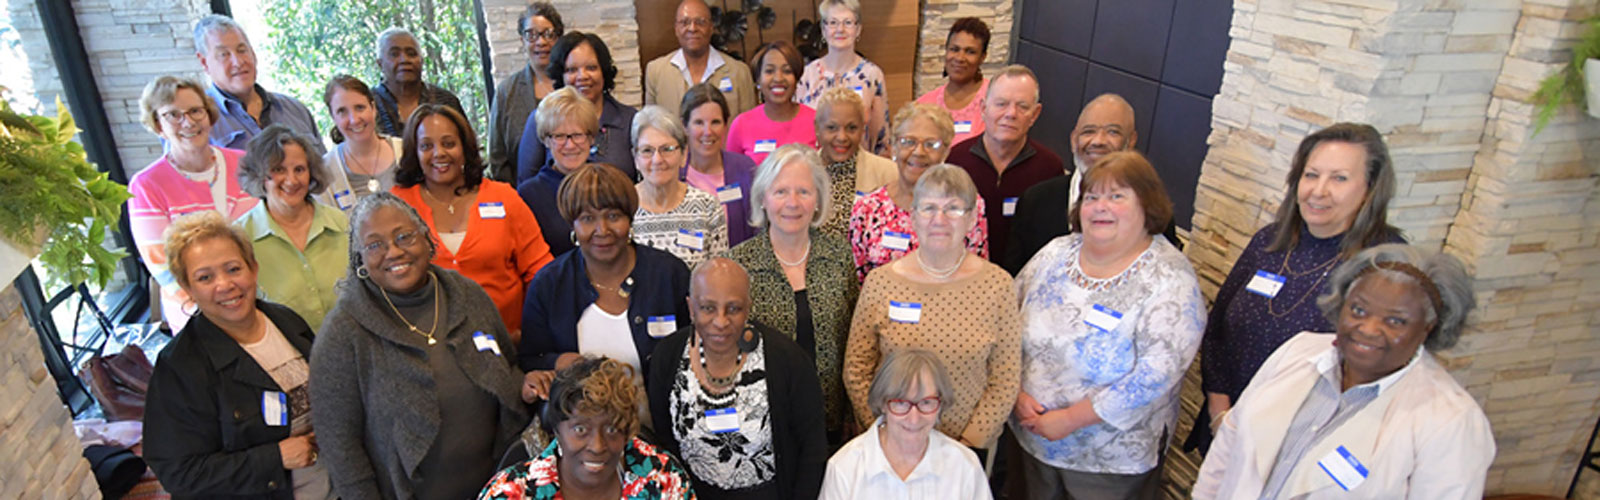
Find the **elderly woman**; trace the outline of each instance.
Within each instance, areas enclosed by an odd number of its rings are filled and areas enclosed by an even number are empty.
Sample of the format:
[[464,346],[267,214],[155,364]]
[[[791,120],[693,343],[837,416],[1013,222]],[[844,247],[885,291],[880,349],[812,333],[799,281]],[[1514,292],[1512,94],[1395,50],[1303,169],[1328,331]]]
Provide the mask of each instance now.
[[466,119],[453,109],[440,105],[421,105],[406,126],[404,154],[396,176],[397,185],[393,193],[416,209],[427,223],[425,236],[437,242],[432,263],[440,267],[458,271],[481,286],[494,302],[513,346],[518,344],[526,283],[553,258],[533,214],[509,185],[485,178],[476,137]]
[[735,248],[727,255],[745,268],[749,274],[752,303],[749,317],[794,339],[814,361],[824,396],[826,425],[831,443],[842,443],[845,435],[846,405],[840,378],[844,340],[858,293],[858,283],[850,277],[853,265],[847,244],[839,236],[824,232],[819,226],[835,209],[829,195],[830,187],[819,156],[804,145],[792,144],[778,149],[761,164],[753,185],[756,222],[765,231]]
[[336,300],[336,284],[344,275],[349,254],[348,223],[345,213],[312,200],[326,188],[329,175],[314,151],[312,139],[295,133],[283,125],[272,125],[250,139],[246,156],[241,160],[239,178],[245,190],[264,201],[232,223],[242,229],[253,244],[257,259],[269,272],[261,277],[259,284],[267,299],[290,307],[316,331]]
[[846,238],[852,203],[866,194],[895,181],[897,173],[894,162],[860,148],[864,123],[865,107],[859,95],[847,88],[831,87],[816,100],[816,142],[827,172],[833,205],[837,208],[821,227],[827,232]]
[[793,340],[748,318],[752,300],[748,275],[731,259],[717,257],[696,266],[690,299],[694,323],[662,340],[655,348],[656,361],[648,372],[651,411],[661,447],[684,460],[694,480],[696,495],[703,500],[758,498],[817,499],[827,456],[821,395],[811,360]]
[[360,198],[379,192],[385,192],[393,188],[395,171],[403,150],[403,139],[380,134],[376,125],[375,96],[367,85],[358,78],[348,75],[337,75],[326,85],[323,97],[336,126],[329,135],[337,145],[322,157],[323,163],[329,166],[327,189],[317,196],[318,202],[335,207],[347,213]]
[[1287,340],[1267,359],[1224,420],[1193,489],[1193,498],[1351,498],[1482,499],[1486,475],[1496,450],[1489,422],[1474,400],[1429,353],[1454,345],[1475,302],[1469,278],[1458,260],[1445,254],[1426,254],[1404,244],[1383,244],[1362,251],[1332,270],[1327,289],[1316,302],[1336,331],[1333,336],[1305,331]]
[[[857,279],[864,281],[870,271],[897,259],[918,247],[919,237],[913,226],[913,192],[924,172],[937,165],[942,164],[948,155],[954,133],[950,116],[945,110],[930,105],[913,103],[902,108],[895,118],[894,160],[899,171],[894,181],[863,196],[852,205],[848,236],[855,262]],[[984,203],[979,198],[973,208],[977,221],[965,234],[965,244],[968,252],[987,260],[988,253]]]
[[479,500],[550,500],[558,498],[598,498],[691,500],[695,498],[688,476],[679,462],[669,454],[637,437],[640,426],[637,407],[643,403],[630,387],[636,377],[632,367],[624,363],[601,357],[584,357],[555,375],[549,389],[549,400],[543,408],[541,423],[555,438],[538,456],[502,471],[493,478],[479,495]]
[[[588,137],[579,138],[572,131],[554,141],[543,124],[542,114],[523,128],[517,155],[517,185],[535,176],[559,146],[565,147],[573,141],[582,140],[581,148],[586,151],[594,147],[593,161],[609,164],[620,169],[632,180],[638,177],[632,158],[628,130],[637,110],[618,101],[610,94],[616,83],[618,70],[606,45],[596,34],[574,31],[561,36],[551,50],[550,61],[546,70],[556,89],[572,87],[595,108],[596,120],[592,125],[586,122]],[[555,117],[558,123],[569,117]]]
[[829,460],[821,497],[825,500],[847,500],[873,498],[937,498],[988,499],[993,497],[984,470],[975,453],[934,428],[940,417],[943,402],[953,397],[953,385],[945,369],[934,354],[925,350],[907,349],[889,356],[873,380],[869,392],[869,402],[876,421],[867,431],[843,446]]
[[1272,352],[1300,331],[1330,332],[1332,325],[1315,306],[1313,298],[1323,290],[1330,270],[1362,249],[1384,243],[1403,242],[1400,231],[1386,222],[1387,207],[1395,189],[1394,166],[1381,135],[1369,124],[1339,123],[1309,135],[1299,145],[1287,177],[1284,200],[1279,206],[1275,222],[1259,230],[1243,251],[1216,295],[1201,349],[1202,388],[1206,394],[1205,411],[1201,411],[1187,446],[1205,448],[1214,428]]
[[952,142],[957,143],[982,135],[985,126],[981,106],[989,84],[989,79],[983,76],[981,66],[986,58],[991,36],[989,26],[977,17],[965,17],[956,20],[951,27],[945,43],[944,74],[947,78],[946,83],[917,98],[915,102],[933,105],[946,109],[952,116],[956,134]]
[[490,297],[476,283],[458,273],[430,263],[438,249],[423,219],[409,204],[386,192],[361,199],[352,213],[348,278],[314,348],[312,399],[319,435],[336,494],[345,500],[391,498],[469,498],[495,473],[496,463],[528,423],[527,407],[517,391],[524,378],[508,359],[514,347]]
[[698,84],[688,90],[680,106],[681,117],[688,133],[688,164],[681,170],[680,177],[693,187],[713,194],[724,207],[728,218],[729,246],[737,245],[755,234],[758,230],[750,225],[750,184],[757,163],[747,156],[725,149],[728,130],[729,107],[725,97],[716,87],[709,84]]
[[756,54],[756,83],[763,104],[739,115],[733,119],[728,136],[727,149],[748,156],[758,163],[781,146],[794,143],[808,144],[814,147],[816,138],[814,130],[815,112],[812,108],[797,101],[794,94],[796,81],[801,78],[803,58],[792,44],[781,39],[764,45]]
[[517,187],[518,195],[534,214],[543,236],[553,255],[562,255],[573,249],[575,243],[571,236],[572,227],[561,215],[557,198],[559,188],[566,176],[590,162],[593,140],[599,130],[598,111],[576,88],[566,87],[553,92],[540,101],[538,111],[527,126],[539,128],[539,135],[548,146],[549,158],[534,176],[524,179]]
[[873,422],[868,395],[871,379],[884,357],[904,349],[925,349],[935,352],[944,366],[951,370],[956,386],[945,406],[937,429],[972,448],[987,448],[996,438],[1017,395],[1020,349],[1017,297],[1009,273],[970,252],[962,239],[978,222],[976,188],[962,168],[943,163],[928,170],[916,184],[913,201],[915,230],[924,237],[922,246],[869,275],[861,291],[848,338],[842,380],[859,424],[865,427]]
[[1193,269],[1184,255],[1159,235],[1170,219],[1173,207],[1154,168],[1137,152],[1119,152],[1104,158],[1080,180],[1082,197],[1068,212],[1074,234],[1056,238],[1037,254],[1017,277],[1023,332],[1021,393],[1017,395],[1010,425],[1024,451],[1022,468],[1030,499],[1055,499],[1064,493],[1079,498],[1147,498],[1155,484],[1158,461],[1176,421],[1180,383],[1195,354],[1204,324],[1204,304]]
[[688,141],[687,133],[676,117],[662,107],[648,105],[636,115],[632,128],[636,164],[644,178],[636,186],[639,199],[639,207],[634,217],[633,238],[651,247],[671,253],[690,267],[711,256],[726,252],[729,247],[726,210],[710,193],[693,188],[679,178],[687,156],[685,145]]
[[563,35],[564,27],[560,14],[550,2],[538,1],[526,7],[517,19],[517,32],[527,56],[527,64],[496,86],[489,118],[489,170],[495,179],[510,182],[516,181],[518,153],[523,132],[540,101],[556,88],[555,80],[547,70],[553,45]]
[[308,384],[308,362],[314,341],[312,329],[290,308],[255,298],[258,267],[250,242],[240,230],[231,228],[219,213],[208,211],[182,217],[169,226],[165,246],[170,269],[199,312],[160,354],[150,379],[144,418],[144,456],[164,487],[177,498],[331,498],[328,473],[318,462],[318,438],[313,432]]
[[824,0],[817,5],[819,18],[828,46],[827,54],[805,66],[803,77],[799,79],[798,101],[804,104],[813,104],[828,87],[842,87],[851,89],[865,101],[867,126],[864,132],[864,148],[880,154],[890,150],[890,138],[886,128],[889,116],[888,94],[884,73],[880,67],[857,54],[856,46],[862,30],[859,0]]
[[215,147],[208,142],[212,124],[219,116],[218,108],[198,82],[185,78],[162,75],[147,85],[140,99],[142,124],[166,143],[167,151],[153,163],[133,176],[129,183],[131,195],[128,208],[132,236],[143,261],[160,286],[162,317],[173,333],[182,330],[191,313],[183,307],[188,300],[168,266],[162,235],[175,218],[188,213],[213,210],[223,214],[226,220],[236,219],[258,204],[258,198],[246,193],[238,182],[237,173],[242,151]]

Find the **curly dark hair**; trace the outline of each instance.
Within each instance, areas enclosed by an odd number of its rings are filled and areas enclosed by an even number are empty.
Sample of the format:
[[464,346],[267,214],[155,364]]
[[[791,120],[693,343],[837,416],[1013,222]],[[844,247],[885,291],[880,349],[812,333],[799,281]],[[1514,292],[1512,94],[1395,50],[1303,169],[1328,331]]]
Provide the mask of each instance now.
[[416,109],[406,124],[403,134],[403,152],[395,173],[395,184],[401,187],[406,188],[422,184],[425,179],[417,151],[418,143],[417,132],[423,120],[434,115],[443,115],[456,125],[462,146],[464,161],[463,168],[464,183],[455,190],[458,195],[469,192],[482,183],[485,165],[482,159],[477,137],[466,118],[454,109],[440,104],[423,104]]
[[549,398],[542,410],[541,419],[546,430],[553,434],[560,423],[580,414],[607,416],[612,424],[629,436],[635,435],[639,427],[637,391],[634,381],[634,367],[609,358],[586,356],[566,368],[557,372],[549,388]]

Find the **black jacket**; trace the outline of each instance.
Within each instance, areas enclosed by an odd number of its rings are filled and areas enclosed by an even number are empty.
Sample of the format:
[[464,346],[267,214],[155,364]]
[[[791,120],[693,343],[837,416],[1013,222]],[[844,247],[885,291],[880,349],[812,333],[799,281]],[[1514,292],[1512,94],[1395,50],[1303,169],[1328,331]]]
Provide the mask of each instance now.
[[[1076,172],[1069,170],[1064,175],[1041,182],[1027,189],[1019,200],[1011,224],[1015,228],[1027,228],[1010,232],[1005,252],[1000,263],[1012,276],[1016,276],[1033,256],[1048,243],[1054,239],[1071,233],[1068,217],[1071,183],[1077,181]],[[1176,234],[1174,222],[1169,221],[1162,234],[1179,250],[1184,248]]]
[[[270,375],[234,340],[202,314],[197,314],[159,355],[148,388],[144,428],[144,457],[172,498],[293,499],[293,483],[283,465],[277,442],[290,437],[290,426],[266,426],[262,407],[263,391],[283,391]],[[309,362],[314,335],[307,323],[287,307],[257,299],[256,306],[280,330],[291,345]]]

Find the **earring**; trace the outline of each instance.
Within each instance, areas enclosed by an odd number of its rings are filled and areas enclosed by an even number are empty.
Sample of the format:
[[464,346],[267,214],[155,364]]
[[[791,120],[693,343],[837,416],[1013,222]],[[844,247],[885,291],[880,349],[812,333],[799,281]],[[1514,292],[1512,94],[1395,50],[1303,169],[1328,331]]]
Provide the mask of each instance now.
[[364,265],[356,267],[355,274],[359,279],[369,279],[370,273]]
[[579,243],[576,237],[575,229],[569,232],[569,239],[574,247],[579,246]]

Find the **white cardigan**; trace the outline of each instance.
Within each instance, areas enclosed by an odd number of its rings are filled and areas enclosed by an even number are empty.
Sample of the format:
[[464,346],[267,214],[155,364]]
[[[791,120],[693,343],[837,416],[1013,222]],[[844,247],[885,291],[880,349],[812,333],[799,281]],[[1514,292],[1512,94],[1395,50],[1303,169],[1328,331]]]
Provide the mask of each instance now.
[[[1294,469],[1280,497],[1316,499],[1481,499],[1485,478],[1496,451],[1489,423],[1474,399],[1429,355],[1423,355],[1399,380],[1307,452]],[[1225,418],[1201,469],[1192,493],[1194,499],[1259,499],[1289,425],[1319,375],[1314,360],[1332,348],[1333,335],[1303,332],[1290,339],[1270,356]],[[1364,482],[1345,492],[1316,462],[1342,444],[1370,471]]]

